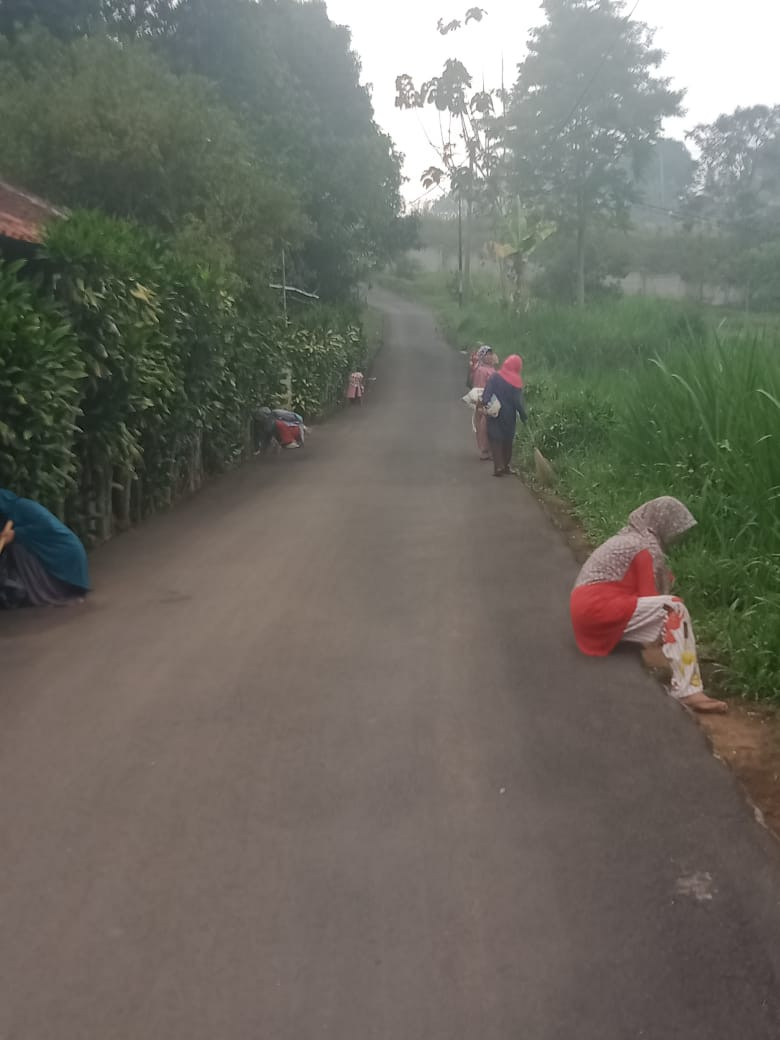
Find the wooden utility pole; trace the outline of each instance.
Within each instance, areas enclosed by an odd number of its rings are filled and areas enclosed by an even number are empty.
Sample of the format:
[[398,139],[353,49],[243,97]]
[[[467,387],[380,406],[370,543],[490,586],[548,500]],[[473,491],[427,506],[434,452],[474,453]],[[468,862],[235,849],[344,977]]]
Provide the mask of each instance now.
[[459,187],[458,194],[458,299],[459,307],[463,307],[463,291],[464,287],[463,272],[463,239],[462,216],[462,193]]

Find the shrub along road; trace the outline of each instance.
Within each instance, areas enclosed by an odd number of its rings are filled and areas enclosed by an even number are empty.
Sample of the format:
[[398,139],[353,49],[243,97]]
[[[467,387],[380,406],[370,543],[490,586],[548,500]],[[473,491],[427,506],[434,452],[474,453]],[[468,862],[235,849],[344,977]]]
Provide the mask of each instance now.
[[335,1040],[574,1040],[772,1040],[780,1031],[780,855],[774,842],[754,822],[729,773],[707,753],[700,732],[627,655],[598,662],[578,658],[568,632],[567,595],[577,567],[568,550],[519,483],[493,480],[476,458],[464,407],[462,369],[421,308],[379,293],[389,332],[370,401],[313,434],[304,452],[257,463],[214,483],[184,506],[101,549],[94,557],[95,597],[84,609],[0,618],[3,684],[0,699],[0,832],[3,836],[0,908],[6,939],[0,952],[0,1035],[27,1040],[215,1040],[331,1038]]

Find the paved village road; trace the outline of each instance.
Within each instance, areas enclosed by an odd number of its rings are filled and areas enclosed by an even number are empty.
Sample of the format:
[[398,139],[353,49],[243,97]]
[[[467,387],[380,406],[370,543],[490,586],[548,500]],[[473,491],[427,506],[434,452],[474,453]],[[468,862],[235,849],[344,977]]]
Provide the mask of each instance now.
[[632,656],[589,662],[576,654],[568,628],[567,597],[577,567],[568,549],[518,481],[493,479],[476,457],[465,407],[462,360],[444,346],[425,310],[379,292],[388,334],[370,401],[312,433],[306,451],[259,461],[215,483],[181,507],[101,549],[93,558],[95,596],[84,609],[0,617],[0,1039],[5,1040],[735,1040],[776,1040],[780,1035],[780,856],[689,719],[645,676]]

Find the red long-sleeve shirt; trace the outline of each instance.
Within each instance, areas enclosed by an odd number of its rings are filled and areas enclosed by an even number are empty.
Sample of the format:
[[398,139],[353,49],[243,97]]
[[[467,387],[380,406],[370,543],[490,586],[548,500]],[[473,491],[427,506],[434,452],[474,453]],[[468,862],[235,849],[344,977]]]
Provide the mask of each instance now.
[[619,643],[628,624],[636,609],[639,597],[659,596],[652,555],[644,548],[634,558],[623,579],[618,582],[600,582],[575,588],[571,597],[571,616],[577,645],[583,653],[593,656],[607,656]]

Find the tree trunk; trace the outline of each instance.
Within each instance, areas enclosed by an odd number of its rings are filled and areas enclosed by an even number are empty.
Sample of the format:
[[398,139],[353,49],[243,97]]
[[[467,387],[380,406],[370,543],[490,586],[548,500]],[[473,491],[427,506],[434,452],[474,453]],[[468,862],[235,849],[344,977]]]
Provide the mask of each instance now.
[[131,509],[132,475],[129,470],[124,469],[121,475],[121,489],[118,489],[118,508],[117,513],[119,530],[124,531],[128,530],[131,525]]
[[132,490],[133,504],[131,510],[131,514],[136,525],[140,525],[143,521],[145,516],[144,501],[144,494],[143,481],[139,476],[134,480]]
[[110,463],[106,463],[100,475],[100,492],[101,512],[100,529],[101,541],[109,541],[113,532],[113,468]]
[[202,431],[198,430],[195,434],[190,446],[188,484],[188,491],[191,494],[198,490],[202,482]]
[[579,209],[577,235],[577,276],[576,297],[578,306],[584,306],[586,298],[585,286],[586,266],[586,228],[584,211],[582,201],[580,201]]
[[500,281],[502,301],[502,306],[506,309],[509,305],[509,296],[508,283],[506,269],[506,261],[503,257],[499,256],[498,261]]
[[463,277],[463,290],[464,300],[469,301],[471,285],[470,281],[471,263],[472,239],[473,213],[473,202],[472,193],[470,189],[467,203],[464,256]]
[[463,304],[464,283],[463,285],[463,255],[462,216],[462,194],[459,189],[458,196],[458,303],[461,308]]

